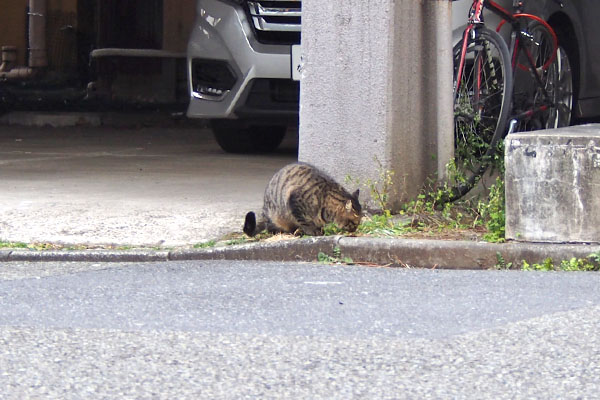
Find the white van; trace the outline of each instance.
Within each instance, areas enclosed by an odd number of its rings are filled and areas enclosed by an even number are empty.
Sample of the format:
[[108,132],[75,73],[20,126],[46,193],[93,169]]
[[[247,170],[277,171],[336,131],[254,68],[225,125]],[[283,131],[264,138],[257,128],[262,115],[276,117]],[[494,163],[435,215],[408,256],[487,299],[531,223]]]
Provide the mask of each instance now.
[[[227,152],[240,153],[265,152],[274,150],[281,142],[288,126],[298,123],[299,85],[295,71],[298,61],[301,25],[302,0],[197,0],[196,22],[189,41],[187,54],[189,77],[190,101],[187,117],[208,119],[220,146]],[[557,33],[560,45],[570,60],[574,100],[572,108],[574,118],[600,116],[600,3],[596,0],[536,0],[527,2],[528,11],[546,19]],[[471,0],[453,1],[453,14],[454,38],[458,40],[466,22]],[[510,9],[513,0],[498,0],[498,3]],[[488,16],[490,24],[494,22],[493,16]]]

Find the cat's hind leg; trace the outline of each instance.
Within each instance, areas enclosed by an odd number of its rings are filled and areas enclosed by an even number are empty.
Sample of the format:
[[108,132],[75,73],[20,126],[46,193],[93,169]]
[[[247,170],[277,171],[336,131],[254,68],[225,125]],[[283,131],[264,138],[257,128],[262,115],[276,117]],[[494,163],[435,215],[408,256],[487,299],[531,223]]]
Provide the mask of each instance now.
[[305,235],[315,236],[319,236],[323,235],[323,228],[310,219],[309,213],[304,202],[299,197],[294,194],[290,196],[289,204],[290,210],[292,215],[296,221],[299,228]]

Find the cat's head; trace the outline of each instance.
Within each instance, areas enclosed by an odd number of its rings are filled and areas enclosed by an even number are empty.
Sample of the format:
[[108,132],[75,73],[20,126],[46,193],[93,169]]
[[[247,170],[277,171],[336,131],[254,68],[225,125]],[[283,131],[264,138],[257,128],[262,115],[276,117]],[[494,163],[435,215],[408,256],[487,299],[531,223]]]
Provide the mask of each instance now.
[[359,196],[359,190],[356,190],[338,211],[335,216],[335,224],[340,228],[350,232],[354,232],[357,228],[360,223],[362,215],[362,208],[358,200]]

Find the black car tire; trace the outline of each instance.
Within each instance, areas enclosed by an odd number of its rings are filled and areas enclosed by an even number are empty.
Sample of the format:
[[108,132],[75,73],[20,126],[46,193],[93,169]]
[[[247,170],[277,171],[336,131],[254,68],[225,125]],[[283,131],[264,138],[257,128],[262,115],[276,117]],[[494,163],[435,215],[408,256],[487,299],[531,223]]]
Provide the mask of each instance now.
[[575,35],[572,30],[562,26],[553,27],[558,38],[559,45],[564,51],[571,68],[572,99],[571,110],[571,116],[570,121],[571,125],[576,121],[577,115],[576,111],[577,109],[577,104],[579,96],[579,85],[580,75],[579,56],[578,43]]
[[287,126],[271,125],[256,125],[248,124],[242,121],[232,120],[212,120],[211,125],[216,141],[225,152],[239,154],[269,153],[274,151],[282,142],[286,132]]

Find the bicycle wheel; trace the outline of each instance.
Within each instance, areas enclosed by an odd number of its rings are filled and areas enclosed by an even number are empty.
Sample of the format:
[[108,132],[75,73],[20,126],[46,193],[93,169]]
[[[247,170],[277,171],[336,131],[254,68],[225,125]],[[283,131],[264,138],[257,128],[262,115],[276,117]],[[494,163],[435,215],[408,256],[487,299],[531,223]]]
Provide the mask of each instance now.
[[[451,171],[451,189],[450,202],[465,195],[479,180],[491,164],[502,139],[507,133],[505,128],[509,113],[512,89],[512,77],[510,57],[506,43],[499,34],[486,28],[476,28],[475,35],[468,34],[465,55],[462,54],[464,38],[453,48],[454,62],[454,128],[455,150],[454,160],[456,171]],[[460,75],[460,81],[456,81]]]
[[568,55],[564,50],[560,49],[555,53],[555,35],[545,26],[539,22],[533,22],[528,25],[526,33],[518,48],[517,67],[514,74],[515,88],[513,95],[513,111],[517,118],[518,123],[516,127],[516,131],[527,131],[562,127],[570,124],[573,102],[573,78]]

